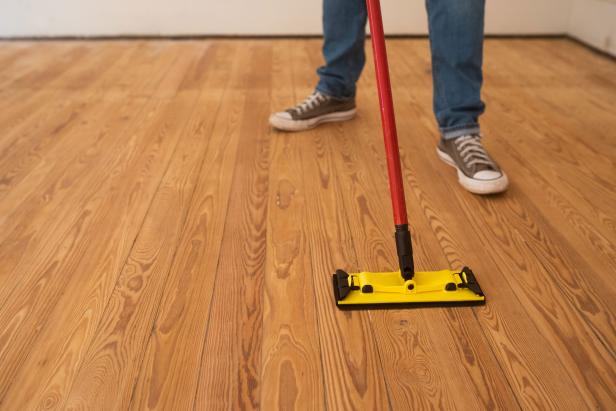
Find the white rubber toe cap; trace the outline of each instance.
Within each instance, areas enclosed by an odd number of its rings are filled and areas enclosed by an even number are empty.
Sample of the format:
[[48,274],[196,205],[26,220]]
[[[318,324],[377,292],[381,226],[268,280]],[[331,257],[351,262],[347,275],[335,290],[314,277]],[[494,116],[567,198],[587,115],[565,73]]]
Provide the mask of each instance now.
[[292,117],[290,113],[285,111],[283,112],[279,112],[272,114],[272,117],[275,117],[279,119],[290,120],[292,120]]
[[494,180],[500,178],[502,175],[502,173],[498,171],[492,170],[483,170],[478,172],[473,175],[473,179],[485,181]]
[[285,111],[283,112],[277,112],[272,114],[269,119],[269,122],[271,126],[277,129],[284,130],[293,130],[297,129],[294,126],[295,123],[290,113]]

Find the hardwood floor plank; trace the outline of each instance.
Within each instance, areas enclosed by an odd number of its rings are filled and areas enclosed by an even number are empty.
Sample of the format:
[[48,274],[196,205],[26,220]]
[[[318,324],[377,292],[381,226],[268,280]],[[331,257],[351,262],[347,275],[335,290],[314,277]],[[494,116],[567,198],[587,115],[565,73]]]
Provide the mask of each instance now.
[[[206,71],[202,72],[197,80],[194,79],[194,71],[199,67],[203,67],[204,62],[210,62],[212,58],[212,54],[216,50],[210,50],[212,43],[207,41],[202,42],[191,42],[173,47],[167,52],[161,54],[165,57],[165,61],[171,61],[171,65],[165,70],[158,70],[154,79],[160,78],[160,82],[149,79],[144,82],[140,82],[137,89],[146,95],[151,95],[158,98],[166,98],[171,97],[178,93],[187,92],[201,92],[203,87],[207,86],[207,90],[221,87],[220,84],[209,85],[208,76],[213,68],[209,67]],[[180,63],[182,56],[188,54],[195,57],[190,60],[190,64],[186,66]],[[192,78],[193,87],[186,87],[185,84]],[[136,72],[139,78],[144,77]],[[147,68],[148,64],[144,66]]]
[[[176,201],[181,204],[187,201],[184,197],[192,191],[193,183],[192,179],[193,165],[200,161],[200,157],[193,157],[189,156],[187,150],[194,150],[195,140],[190,140],[185,142],[188,146],[182,148],[176,155],[176,160],[172,163],[154,204],[150,209],[151,213],[141,229],[142,235],[137,238],[135,245],[116,287],[107,306],[108,311],[121,304],[126,292],[133,291],[135,295],[126,298],[137,299],[142,289],[135,290],[131,288],[137,283],[143,285],[143,293],[147,295],[150,290],[145,286],[152,283],[160,286],[154,286],[154,295],[160,295],[161,291],[160,280],[165,276],[175,249],[175,243],[169,244],[168,240],[162,243],[156,243],[153,233],[157,236],[165,228],[171,239],[178,235],[183,221],[182,206],[169,208],[167,202]],[[169,101],[169,111],[171,122],[167,124],[163,123],[156,126],[171,134],[166,138],[171,143],[177,140],[177,135],[184,128],[183,124],[190,114],[197,94],[193,92],[182,92]],[[129,377],[128,391],[124,391],[125,397],[113,397],[127,405],[132,385]],[[72,375],[80,379],[78,369],[83,373],[83,364],[75,363]],[[127,368],[120,377],[133,374],[134,379],[140,370]],[[91,336],[96,327],[90,330],[90,339],[80,342],[85,345],[93,338],[100,340],[101,334]],[[46,395],[50,395],[55,398],[58,396],[53,387],[49,387],[51,392],[43,393],[43,401]],[[171,73],[174,80],[167,85],[179,84],[182,78],[177,78],[176,73]],[[152,252],[150,256],[154,261],[141,263],[140,258],[147,258],[147,252]],[[103,293],[102,300],[106,301],[112,288],[107,288]],[[181,74],[187,66],[183,64],[173,68]],[[192,49],[198,59],[203,48]],[[133,303],[130,299],[123,307],[131,309]],[[91,359],[86,352],[82,361],[87,363]],[[117,328],[110,338],[116,338],[120,332]],[[84,311],[88,312],[97,307],[86,307]],[[105,323],[101,323],[98,327],[104,330]],[[144,297],[147,305],[153,302]],[[202,135],[198,135],[202,142],[206,142]],[[152,178],[147,183],[159,181]],[[133,271],[134,266],[142,269],[138,270]],[[168,163],[163,160],[161,165],[163,166]],[[126,318],[121,318],[122,323],[126,322]],[[105,321],[113,323],[113,318]],[[200,151],[191,153],[196,156]],[[62,387],[66,390],[72,386]],[[115,276],[116,270],[110,274]],[[170,221],[175,223],[167,226]],[[173,151],[167,150],[168,155]],[[187,169],[179,170],[182,166]],[[96,285],[94,291],[99,290]],[[71,389],[76,390],[74,384]],[[103,312],[103,321],[106,318]],[[127,314],[124,310],[121,314]],[[148,320],[142,323],[148,324]],[[75,341],[71,343],[76,346]],[[128,290],[123,288],[128,286]],[[97,323],[93,321],[95,327]],[[145,331],[149,332],[149,327]],[[65,396],[62,400],[66,400]]]
[[3,110],[0,106],[0,131],[6,135],[0,142],[0,153],[5,153],[11,146],[15,140],[15,136],[10,134],[12,131],[26,123],[33,117],[43,110],[41,103],[46,104],[53,100],[55,94],[53,91],[45,89],[37,93],[37,99],[31,101],[31,105],[20,103],[25,100],[27,103],[33,93],[29,90],[23,90],[11,89],[12,93],[7,96],[5,102]]
[[[80,112],[71,112],[69,119],[55,124],[53,121],[60,115],[49,108],[65,107],[73,98],[87,107],[97,103],[110,93],[95,88],[96,84],[107,76],[122,74],[116,70],[116,64],[105,64],[105,69],[100,69],[100,60],[93,63],[83,65],[83,72],[90,76],[85,78],[83,74],[76,74],[82,77],[82,81],[89,80],[88,85],[81,88],[79,94],[69,93],[65,90],[53,92],[47,95],[49,101],[40,98],[37,102],[38,109],[28,115],[18,124],[14,124],[2,140],[4,148],[0,148],[0,159],[5,160],[0,166],[2,170],[8,170],[1,176],[0,194],[8,190],[30,170],[35,168],[32,163],[36,164],[40,158],[50,159],[54,156],[43,155],[44,146],[54,147],[66,135],[65,131],[76,124],[85,122],[84,116],[79,116]],[[121,58],[126,52],[126,48],[113,48],[99,54],[106,60],[123,62]],[[76,152],[75,148],[86,139],[82,138],[76,142],[60,144],[64,152],[69,147],[74,148],[68,152]],[[34,121],[43,121],[53,127],[40,130]],[[62,78],[66,77],[72,80],[76,77],[70,69]],[[125,99],[124,93],[118,96]]]
[[33,55],[32,50],[33,44],[29,42],[12,42],[0,41],[0,83],[2,83],[4,77],[14,75],[15,71],[14,66],[22,62],[24,58]]
[[[33,233],[25,239],[31,244],[26,248],[33,258],[22,256],[4,273],[3,277],[18,279],[10,295],[14,296],[2,307],[2,315],[0,322],[3,334],[17,332],[9,325],[17,318],[36,322],[43,321],[57,301],[58,293],[62,292],[66,282],[70,277],[53,275],[56,270],[70,270],[67,264],[70,259],[68,253],[72,253],[77,261],[84,256],[84,248],[89,248],[89,241],[83,242],[94,211],[99,209],[104,197],[99,195],[110,189],[102,180],[97,185],[107,189],[100,193],[97,187],[81,193],[83,205],[76,209],[66,209],[59,215],[60,219],[49,223],[42,215],[39,222],[31,229]],[[27,345],[20,345],[18,335],[13,335],[10,339],[4,341],[4,354],[10,358],[17,354],[7,354],[7,347],[21,354]],[[25,339],[35,338],[39,329],[27,327],[28,321],[19,325]],[[125,159],[116,152],[116,167]],[[6,252],[4,260],[17,257]],[[14,361],[23,361],[22,357],[15,357]],[[11,241],[2,244],[11,247]],[[6,374],[7,379],[11,374]]]
[[[523,135],[529,135],[540,141],[542,138],[536,127],[529,125],[517,130],[516,135],[512,135],[509,131],[504,132],[514,140],[506,143],[514,144],[516,150],[521,152],[526,160],[542,171],[541,175],[559,190],[559,193],[575,206],[579,211],[590,217],[595,227],[613,242],[616,238],[616,222],[613,215],[611,202],[614,195],[611,189],[610,177],[612,168],[606,165],[601,172],[592,171],[593,175],[584,174],[583,170],[574,165],[573,172],[564,161],[545,160],[554,150],[548,146],[534,145],[521,142]],[[590,155],[585,158],[581,158],[575,162],[583,161],[592,164],[598,164],[600,160],[594,161],[595,157]],[[502,114],[499,120],[503,125],[511,124],[507,114]],[[560,144],[552,141],[552,145],[557,151]],[[504,112],[509,112],[511,107],[507,107]]]
[[[108,269],[109,256],[114,256],[124,262],[142,221],[160,177],[156,179],[156,174],[162,174],[176,140],[173,136],[170,118],[176,118],[182,102],[167,105],[167,116],[161,113],[160,119],[140,133],[141,141],[127,150],[133,157],[117,159],[127,161],[116,169],[114,178],[88,193],[84,207],[73,211],[77,218],[69,214],[61,222],[67,227],[52,225],[45,236],[46,242],[33,251],[37,257],[20,265],[13,271],[13,275],[19,277],[21,272],[29,273],[12,293],[12,298],[2,309],[0,328],[4,337],[1,362],[5,364],[7,372],[1,377],[9,379],[26,357],[27,351],[41,331],[41,326],[53,310],[61,296],[72,283],[80,290],[81,278],[62,275],[73,270],[93,274],[98,269]],[[84,237],[94,230],[96,237],[84,242]],[[120,223],[106,226],[112,229],[103,229],[111,220]],[[117,273],[112,262],[112,277]],[[72,299],[76,294],[68,294],[67,299]],[[9,388],[2,380],[0,386]],[[171,131],[165,130],[168,124]]]
[[[178,246],[178,251],[170,271],[162,301],[152,334],[149,340],[142,367],[131,406],[136,409],[164,407],[171,403],[174,407],[186,409],[194,407],[205,335],[207,329],[212,292],[221,249],[221,245],[233,179],[233,171],[240,143],[247,135],[247,125],[243,124],[243,108],[247,105],[245,93],[238,89],[252,77],[243,69],[251,64],[249,50],[229,44],[219,49],[215,61],[221,64],[212,64],[210,70],[217,70],[211,84],[225,87],[211,94],[210,105],[205,105],[196,111],[201,119],[213,118],[210,141],[204,159],[203,166]],[[211,104],[219,100],[221,106],[216,110]],[[224,80],[229,73],[233,73],[229,80]],[[205,126],[198,122],[198,126],[201,130]]]
[[[318,313],[318,321],[326,397],[325,402],[328,409],[388,409],[390,405],[385,381],[369,313],[365,311],[342,312],[334,305],[331,276],[336,268],[358,270],[355,247],[351,237],[349,221],[343,206],[346,187],[340,180],[335,168],[335,159],[331,136],[315,131],[302,138],[304,146],[301,158],[306,190],[306,210],[305,215],[306,227],[314,227],[308,230]],[[293,78],[286,81],[296,83],[295,93],[277,104],[283,106],[298,101],[311,91],[309,82],[303,83],[303,79],[308,78],[306,70],[311,67],[308,56],[303,48],[293,47]]]
[[[35,90],[43,88],[45,81],[50,81],[62,74],[72,63],[78,61],[94,51],[92,47],[88,48],[86,43],[79,44],[68,42],[53,42],[45,44],[37,44],[31,43],[30,52],[21,58],[4,73],[7,75],[0,78],[0,88],[9,88]],[[29,97],[35,98],[34,94]]]
[[[505,169],[515,170],[524,180],[524,185],[518,187],[528,197],[533,198],[532,202],[540,208],[542,216],[565,238],[584,259],[586,264],[591,265],[594,272],[598,273],[602,277],[616,269],[616,246],[607,238],[603,235],[602,231],[595,225],[572,203],[562,195],[560,190],[544,178],[537,168],[528,161],[512,146],[506,143],[506,134],[502,134],[504,139],[494,140],[492,145],[499,145],[507,155],[499,159]],[[489,135],[493,127],[490,122],[486,122],[486,129]],[[604,283],[606,287],[613,288],[612,284]]]
[[[117,280],[117,275],[125,261],[127,250],[123,251],[122,247],[130,247],[132,242],[126,243],[122,241],[111,244],[110,248],[104,249],[99,260],[91,256],[91,269],[83,268],[86,272],[91,271],[94,275],[75,285],[74,293],[87,296],[81,304],[77,304],[69,311],[57,311],[52,319],[66,326],[71,332],[59,335],[51,329],[45,330],[37,351],[37,355],[30,355],[26,368],[37,368],[36,379],[28,379],[27,375],[22,378],[27,383],[7,395],[6,399],[13,399],[18,402],[27,399],[29,404],[62,404],[66,396],[85,354],[83,350],[92,339],[101,319],[102,313]],[[176,201],[186,201],[185,197],[191,186],[194,161],[200,161],[199,151],[191,152],[199,143],[206,144],[208,140],[201,131],[189,135],[181,148],[177,152],[164,180],[157,198],[159,202]],[[178,110],[192,107],[191,100],[184,98],[170,102],[170,106],[179,105]],[[166,247],[158,246],[163,251],[156,268],[164,264],[170,258]],[[156,209],[156,216],[164,220],[175,221],[168,215],[160,216],[161,210]],[[159,223],[157,219],[150,219],[144,228]],[[180,212],[182,208],[166,207],[168,212]],[[114,261],[114,263],[96,266],[97,261]],[[47,362],[43,358],[57,358],[59,361]],[[199,56],[200,49],[193,50],[193,57]],[[178,227],[163,227],[171,232]],[[178,168],[184,168],[184,174],[179,174]],[[170,117],[175,117],[174,111],[169,111]],[[192,100],[193,93],[186,96]],[[131,258],[140,258],[141,254]],[[140,229],[138,225],[132,229]],[[130,234],[124,234],[130,239]],[[136,245],[142,245],[143,240]],[[47,381],[41,385],[41,380]]]
[[[120,285],[113,288],[113,282],[117,277],[117,266],[123,264],[125,260],[117,261],[111,265],[105,265],[97,277],[89,279],[77,289],[75,293],[87,291],[84,305],[78,305],[72,315],[58,314],[64,317],[65,323],[72,332],[55,340],[43,340],[45,345],[39,350],[49,355],[50,350],[59,361],[44,367],[39,367],[36,382],[32,381],[33,392],[27,397],[31,404],[39,406],[54,404],[59,407],[63,406],[65,400],[83,361],[87,358],[84,348],[95,337],[94,333],[101,322],[102,311],[112,291],[116,294],[119,287],[125,294],[138,293],[140,285],[146,286],[150,277],[155,277],[165,271],[167,262],[171,259],[175,248],[167,243],[174,241],[182,216],[182,202],[186,200],[192,187],[192,175],[181,168],[188,168],[191,172],[195,160],[184,150],[178,150],[159,188],[127,261],[123,273],[127,278],[120,276]],[[116,247],[131,245],[121,242],[110,250],[104,250],[111,255],[117,255],[120,259],[125,257],[126,252]],[[17,394],[24,395],[25,387],[21,386]],[[46,375],[45,384],[41,384],[41,375]],[[126,389],[130,390],[130,384],[125,384]],[[87,317],[82,316],[84,312],[89,313]],[[131,274],[125,275],[128,270]],[[114,393],[119,397],[119,392]]]
[[[16,272],[30,273],[44,248],[50,245],[55,245],[54,239],[62,236],[62,230],[77,220],[79,213],[74,209],[65,207],[66,202],[84,208],[92,198],[92,178],[99,184],[102,179],[98,168],[102,162],[108,167],[121,160],[124,147],[121,148],[113,137],[117,132],[120,137],[124,137],[122,131],[128,126],[120,119],[128,113],[139,113],[136,108],[143,105],[143,101],[128,100],[119,107],[112,100],[100,104],[98,113],[100,120],[74,129],[75,139],[87,133],[97,139],[85,141],[92,144],[87,152],[73,153],[61,147],[57,148],[61,154],[58,162],[42,163],[29,174],[29,184],[23,181],[6,195],[0,203],[0,275],[0,308],[7,301],[10,294],[24,279]],[[95,130],[103,128],[103,121],[113,125],[108,130],[111,134],[104,132],[97,134]],[[133,114],[130,119],[138,119],[143,121],[143,117]],[[93,170],[87,179],[87,169]],[[72,156],[78,160],[69,162]],[[131,143],[131,139],[126,139],[125,143]],[[49,219],[54,215],[57,219]]]
[[69,409],[80,408],[96,403],[113,408],[126,409],[130,402],[133,384],[139,373],[142,355],[155,318],[168,270],[176,250],[176,242],[184,222],[186,206],[191,200],[196,175],[195,168],[199,163],[200,146],[193,140],[185,139],[185,124],[197,99],[194,93],[180,94],[172,100],[173,110],[169,113],[167,129],[171,136],[176,135],[176,148],[168,151],[174,153],[170,165],[166,167],[167,161],[161,161],[166,172],[149,209],[142,226],[113,289],[91,343],[74,375],[74,380],[66,397],[66,404],[61,405]]
[[8,126],[7,131],[15,125],[31,116],[33,112],[42,110],[46,105],[61,97],[53,89],[52,85],[60,78],[75,79],[75,74],[91,68],[95,68],[103,72],[105,68],[101,69],[101,62],[106,62],[106,58],[113,58],[110,54],[114,52],[114,48],[105,49],[103,53],[94,53],[93,48],[85,46],[69,46],[65,44],[60,47],[52,48],[49,52],[32,54],[39,57],[39,61],[32,62],[28,67],[35,67],[35,69],[27,72],[5,87],[17,89],[25,89],[29,92],[24,94],[27,105],[20,101],[14,101],[11,105],[14,109],[0,112],[0,124]]
[[[71,143],[66,143],[63,138],[68,135],[67,130],[74,127],[77,123],[87,121],[89,114],[87,110],[112,93],[103,84],[118,81],[118,77],[123,76],[128,66],[140,58],[139,47],[130,47],[126,45],[120,49],[113,48],[111,53],[100,53],[113,63],[105,65],[106,69],[90,72],[90,76],[81,79],[85,84],[76,92],[62,90],[54,94],[49,104],[38,104],[42,109],[37,111],[16,127],[12,127],[9,133],[5,134],[2,143],[6,143],[5,149],[0,149],[0,169],[3,173],[0,177],[0,198],[9,190],[20,182],[40,161],[53,159],[55,154],[47,151],[57,146],[62,147],[62,151],[66,151],[66,145],[75,149],[75,145]],[[123,99],[128,95],[124,92],[120,92],[119,96]],[[13,134],[16,138],[12,139]]]
[[323,378],[321,364],[313,280],[313,271],[302,225],[304,198],[301,176],[296,170],[301,167],[299,144],[291,137],[277,136],[274,145],[274,159],[277,165],[272,168],[272,175],[269,213],[267,274],[265,280],[262,369],[261,374],[261,393],[263,406],[282,409],[322,409],[325,405]]
[[343,184],[338,182],[332,161],[331,138],[310,133],[310,140],[303,143],[307,146],[303,150],[302,161],[307,197],[306,220],[313,228],[309,230],[309,237],[312,262],[312,273],[314,277],[319,318],[319,326],[326,395],[326,403],[329,409],[370,408],[384,409],[389,407],[388,397],[368,312],[342,312],[334,306],[331,276],[337,268],[357,270],[358,265],[344,208],[339,205],[343,202],[344,191]]
[[[263,307],[260,388],[261,402],[264,408],[287,409],[323,409],[325,402],[319,343],[313,274],[308,243],[303,224],[305,204],[305,193],[301,171],[301,153],[302,143],[291,137],[272,132],[265,137],[272,140],[272,165],[269,171],[269,192],[267,214],[267,254],[263,290]],[[282,75],[292,63],[287,54],[285,59],[275,61],[272,76]],[[262,119],[266,118],[271,107],[265,101]],[[278,94],[278,89],[271,94]],[[287,93],[293,89],[287,88]]]
[[[610,107],[616,103],[614,92],[616,85],[615,81],[610,81],[616,74],[616,68],[611,64],[610,59],[591,52],[579,46],[569,48],[571,40],[564,40],[558,43],[560,47],[551,47],[544,39],[527,43],[518,41],[502,45],[513,58],[520,56],[529,57],[529,62],[524,65],[528,75],[543,79],[548,78],[552,80],[548,83],[542,85],[550,87],[550,93],[538,93],[535,100],[528,102],[533,103],[544,101],[552,103],[552,111],[556,113],[562,112],[568,115],[562,117],[568,124],[581,126],[583,123],[585,132],[593,135],[593,146],[614,150],[613,141],[610,148],[609,140],[611,135],[609,128],[601,127],[605,122],[596,120],[608,117],[613,121],[614,114]],[[553,122],[552,127],[561,127],[559,123]],[[570,50],[565,56],[564,50]],[[543,116],[535,114],[534,118]],[[590,117],[595,121],[587,121]],[[578,63],[585,60],[585,64]]]
[[[550,221],[554,221],[551,226],[558,227],[559,232],[567,237],[567,241],[575,245],[576,250],[587,250],[587,252],[580,252],[581,255],[594,256],[586,262],[599,267],[596,272],[609,272],[616,267],[616,249],[614,243],[607,237],[610,233],[603,224],[598,224],[589,218],[583,207],[579,207],[579,202],[573,202],[563,195],[561,187],[545,177],[538,166],[534,164],[515,146],[507,143],[507,136],[509,132],[501,133],[504,138],[492,141],[492,146],[499,146],[502,151],[508,154],[501,159],[503,166],[516,172],[522,176],[524,184],[519,186],[520,190],[532,197],[534,203],[543,210],[542,214]],[[496,134],[497,128],[490,121],[486,121],[486,130],[491,134]],[[612,289],[613,284],[605,284]]]
[[[114,196],[105,198],[103,194],[107,191],[118,193],[120,187],[133,189],[133,195],[124,199],[135,202],[143,194],[152,196],[147,190],[148,185],[143,187],[143,191],[139,189],[141,182],[137,180],[137,191],[129,184],[123,187],[117,183],[126,175],[136,172],[135,176],[140,177],[138,166],[145,167],[146,175],[151,167],[150,161],[154,161],[157,155],[169,156],[168,147],[176,141],[172,138],[164,139],[166,131],[164,127],[168,120],[162,115],[161,120],[152,122],[149,128],[141,130],[128,140],[126,146],[117,146],[110,151],[107,161],[111,161],[107,166],[113,178],[106,178],[98,173],[98,177],[104,177],[103,183],[85,180],[87,190],[72,194],[83,196],[84,207],[72,210],[61,219],[50,224],[47,232],[38,227],[34,238],[39,237],[35,243],[41,245],[30,249],[38,257],[34,259],[22,259],[23,264],[18,265],[13,271],[12,278],[20,278],[19,272],[30,273],[21,281],[22,285],[11,294],[16,296],[12,306],[4,306],[1,318],[2,322],[15,318],[13,308],[17,309],[22,320],[25,312],[30,321],[43,321],[51,308],[56,303],[54,293],[62,291],[69,279],[65,276],[53,276],[54,270],[62,270],[81,261],[87,248],[95,247],[96,242],[91,242],[85,247],[66,247],[72,243],[79,244],[77,239],[87,234],[88,223],[108,217],[108,210],[96,213],[100,204],[113,204]],[[28,339],[35,338],[40,328],[29,329],[23,322],[18,329],[16,323],[3,329],[3,334],[21,332],[23,337]],[[151,109],[159,109],[167,107],[171,118],[177,115],[172,102],[168,101],[163,104],[155,100],[147,113],[151,116],[157,112]],[[4,348],[9,347],[14,354],[3,353],[10,357],[15,357],[16,364],[23,360],[25,346],[17,345],[6,346],[10,342],[5,340]],[[33,286],[42,282],[50,281],[34,300],[17,298],[20,294],[31,292]],[[137,202],[136,206],[144,213],[149,202],[144,204]],[[139,229],[139,224],[129,225],[124,228],[121,224],[118,228]],[[135,162],[132,168],[126,166],[132,157]],[[152,172],[160,171],[163,163],[154,167]],[[147,133],[152,131],[159,136],[154,139]],[[89,263],[97,263],[91,254]],[[19,340],[13,334],[11,343]],[[119,240],[119,246],[128,244]],[[49,241],[56,238],[60,241]],[[8,259],[14,256],[7,254]],[[7,378],[11,375],[6,373]]]
[[[7,121],[10,116],[26,118],[45,110],[49,105],[64,98],[70,90],[65,86],[72,84],[76,74],[87,72],[93,68],[98,68],[96,73],[91,72],[87,78],[90,82],[78,90],[71,91],[77,91],[81,94],[98,88],[108,91],[105,86],[97,87],[103,80],[111,78],[111,82],[118,82],[117,77],[129,68],[131,62],[126,57],[130,57],[134,64],[134,59],[140,57],[136,52],[139,48],[126,43],[121,47],[103,47],[99,54],[105,58],[92,61],[86,56],[85,63],[77,64],[73,67],[69,67],[58,77],[52,79],[49,83],[35,89],[10,87],[5,90],[12,91],[15,98],[6,98],[0,99],[0,128],[3,132],[14,131],[15,122]],[[50,54],[52,59],[60,57],[48,52],[44,45],[38,44],[27,47],[30,51],[27,55],[36,55],[40,53]],[[49,64],[45,61],[32,61],[25,59],[25,67]],[[8,141],[4,137],[0,142],[0,148]],[[116,69],[122,64],[122,72]],[[73,44],[72,49],[79,47]],[[105,63],[101,66],[101,60]]]
[[70,134],[70,130],[77,126],[90,109],[90,114],[101,108],[95,104],[103,97],[93,93],[86,92],[82,94],[73,96],[67,96],[59,102],[50,105],[38,115],[33,115],[9,133],[6,138],[11,141],[0,155],[0,170],[2,170],[0,177],[0,202],[10,189],[14,188],[42,161],[47,158],[47,152],[53,150],[54,147],[61,146],[64,151],[63,138]]
[[[0,240],[4,239],[3,235],[8,235],[25,217],[32,219],[34,210],[42,203],[48,208],[53,204],[53,200],[60,201],[65,192],[79,193],[71,183],[82,184],[88,181],[85,177],[89,173],[98,173],[95,160],[97,152],[106,153],[110,150],[118,150],[115,146],[128,137],[119,132],[130,120],[132,114],[138,113],[135,107],[141,107],[144,100],[140,98],[127,98],[126,93],[111,91],[94,104],[107,104],[97,109],[102,111],[108,106],[110,118],[96,116],[97,111],[89,111],[87,116],[77,124],[77,129],[60,130],[59,134],[65,139],[64,134],[68,132],[70,139],[45,156],[45,161],[40,162],[28,173],[27,177],[0,202],[0,224],[5,223],[3,216],[7,216],[9,224],[0,233]],[[190,58],[179,58],[174,64],[176,70],[181,72],[190,62]],[[166,78],[164,82],[169,83],[169,91],[178,85],[177,75],[173,73],[168,82]],[[114,104],[119,108],[125,107],[127,111],[119,110],[114,111]],[[122,105],[117,106],[119,101]],[[78,175],[79,179],[74,178]]]
[[[195,405],[195,409],[258,409],[261,400],[258,383],[261,370],[261,356],[263,301],[263,288],[266,266],[266,227],[269,189],[270,140],[264,119],[269,113],[269,88],[271,77],[271,47],[255,43],[250,45],[250,50],[248,67],[252,74],[243,80],[252,87],[246,94],[244,105],[245,115],[241,118],[240,137],[221,247],[216,269],[206,330],[204,335]],[[226,356],[217,355],[223,351],[228,352]]]

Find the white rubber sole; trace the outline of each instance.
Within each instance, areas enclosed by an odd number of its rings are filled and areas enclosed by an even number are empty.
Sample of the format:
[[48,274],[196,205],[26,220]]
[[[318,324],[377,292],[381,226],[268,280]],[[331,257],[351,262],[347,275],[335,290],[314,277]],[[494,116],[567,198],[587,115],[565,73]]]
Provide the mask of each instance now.
[[467,190],[475,194],[496,194],[505,191],[508,187],[509,183],[506,174],[503,172],[501,177],[489,180],[480,180],[467,177],[456,165],[452,158],[446,153],[437,148],[437,154],[442,161],[456,169],[459,183]]
[[356,109],[352,109],[350,110],[331,113],[310,119],[304,120],[294,120],[281,117],[275,113],[270,116],[269,121],[270,125],[278,130],[289,131],[301,131],[313,128],[323,123],[346,121],[352,119],[356,114]]

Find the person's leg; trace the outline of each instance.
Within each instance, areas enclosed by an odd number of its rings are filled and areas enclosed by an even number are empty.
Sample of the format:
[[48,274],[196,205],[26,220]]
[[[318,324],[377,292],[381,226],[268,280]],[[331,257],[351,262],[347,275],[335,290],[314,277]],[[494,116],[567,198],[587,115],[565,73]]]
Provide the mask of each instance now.
[[479,132],[478,118],[483,112],[485,108],[480,96],[482,81],[482,67],[485,0],[426,0],[429,26],[433,77],[433,109],[443,138],[448,139]]
[[356,84],[365,63],[364,43],[367,12],[365,0],[323,0],[323,26],[324,34],[323,55],[326,63],[316,71],[320,79],[317,85],[316,90],[326,95],[338,98],[351,98],[355,96]]
[[344,121],[352,119],[355,115],[355,96],[356,84],[365,63],[364,45],[367,16],[367,11],[365,0],[324,0],[323,7],[323,18],[324,36],[323,53],[326,64],[317,70],[320,79],[313,94],[297,105],[280,112],[273,113],[268,122],[276,129],[288,131],[300,131],[315,127],[323,123]]
[[490,194],[505,191],[508,186],[508,178],[484,148],[481,139],[478,120],[485,108],[480,96],[482,81],[483,37],[485,0],[426,0],[429,22],[434,90],[433,101],[434,111],[441,133],[441,138],[436,152],[442,160],[456,169],[459,183],[469,191],[479,194]]

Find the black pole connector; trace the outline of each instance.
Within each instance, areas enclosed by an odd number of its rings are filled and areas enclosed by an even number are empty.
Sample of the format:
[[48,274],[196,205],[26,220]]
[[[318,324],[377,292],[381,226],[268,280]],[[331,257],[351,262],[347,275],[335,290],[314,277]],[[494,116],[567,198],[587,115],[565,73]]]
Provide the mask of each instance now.
[[413,278],[414,274],[414,266],[413,257],[411,236],[408,228],[408,224],[395,225],[395,239],[401,274],[405,281]]

